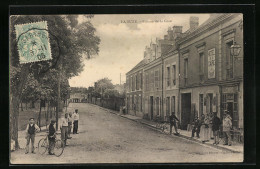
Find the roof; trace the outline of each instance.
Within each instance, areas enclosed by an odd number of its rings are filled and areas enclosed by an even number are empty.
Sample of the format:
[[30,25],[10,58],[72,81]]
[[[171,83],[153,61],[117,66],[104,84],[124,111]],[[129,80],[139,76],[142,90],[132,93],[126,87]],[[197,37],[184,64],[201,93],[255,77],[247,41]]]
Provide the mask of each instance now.
[[182,35],[180,40],[177,41],[180,43],[185,40],[186,40],[195,35],[199,33],[205,29],[208,29],[205,27],[207,27],[215,23],[217,23],[222,19],[220,18],[225,18],[233,14],[211,14],[209,18],[202,24],[197,27],[198,28],[191,30],[192,29],[188,29],[186,32],[185,31]]
[[136,69],[142,66],[143,64],[144,66],[144,60],[141,60],[138,64],[134,66],[131,70],[126,73],[127,74]]

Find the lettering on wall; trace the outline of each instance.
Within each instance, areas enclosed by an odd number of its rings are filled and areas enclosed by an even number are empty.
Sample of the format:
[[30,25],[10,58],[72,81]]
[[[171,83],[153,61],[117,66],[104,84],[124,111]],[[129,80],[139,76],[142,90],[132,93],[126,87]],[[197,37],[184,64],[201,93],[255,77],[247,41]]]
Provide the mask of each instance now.
[[213,49],[208,50],[208,79],[216,78],[215,77],[215,48],[211,48]]

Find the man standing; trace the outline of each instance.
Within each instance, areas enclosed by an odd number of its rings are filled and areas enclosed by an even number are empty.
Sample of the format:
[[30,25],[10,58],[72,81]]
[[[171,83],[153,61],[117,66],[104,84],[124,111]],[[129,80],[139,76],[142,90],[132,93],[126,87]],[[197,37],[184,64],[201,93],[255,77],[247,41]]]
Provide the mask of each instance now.
[[29,145],[31,140],[32,148],[32,153],[35,154],[34,149],[35,133],[36,132],[40,131],[39,127],[35,124],[34,118],[30,118],[29,121],[29,123],[26,128],[26,140],[27,138],[26,150],[25,154],[28,154],[29,150]]
[[232,145],[231,138],[231,131],[232,123],[232,119],[228,113],[229,113],[228,111],[226,112],[224,112],[223,125],[223,133],[225,137],[225,144],[223,145],[227,145],[231,146]]
[[61,119],[61,124],[60,128],[61,132],[61,138],[63,141],[65,146],[67,146],[66,142],[68,137],[68,113],[65,113],[65,117]]
[[49,143],[49,147],[48,151],[50,155],[54,155],[53,150],[54,150],[55,142],[55,135],[56,129],[55,131],[54,125],[56,121],[55,120],[51,120],[51,122],[49,126],[49,132],[48,137]]
[[170,134],[172,134],[172,129],[173,125],[176,133],[174,134],[179,134],[177,130],[177,126],[176,121],[180,122],[178,121],[180,120],[176,117],[174,112],[173,111],[169,118],[170,122]]
[[219,144],[219,133],[221,122],[219,118],[217,116],[217,112],[213,112],[212,124],[212,128],[214,139],[214,143],[212,143],[216,145]]
[[199,116],[195,116],[195,118],[193,122],[192,123],[193,126],[192,131],[192,136],[190,137],[194,137],[194,133],[196,133],[196,137],[199,138],[200,138],[199,133],[200,135],[200,121],[198,117]]
[[78,124],[79,118],[78,109],[76,109],[73,115],[73,121],[74,119],[73,126],[73,134],[78,134]]

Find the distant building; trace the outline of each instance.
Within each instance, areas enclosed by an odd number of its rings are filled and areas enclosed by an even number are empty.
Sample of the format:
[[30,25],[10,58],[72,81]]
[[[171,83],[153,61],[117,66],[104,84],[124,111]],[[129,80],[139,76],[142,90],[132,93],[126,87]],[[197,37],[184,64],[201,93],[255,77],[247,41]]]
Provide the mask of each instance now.
[[74,93],[70,94],[70,102],[76,103],[80,103],[81,102],[86,98],[85,95],[84,95],[81,93]]

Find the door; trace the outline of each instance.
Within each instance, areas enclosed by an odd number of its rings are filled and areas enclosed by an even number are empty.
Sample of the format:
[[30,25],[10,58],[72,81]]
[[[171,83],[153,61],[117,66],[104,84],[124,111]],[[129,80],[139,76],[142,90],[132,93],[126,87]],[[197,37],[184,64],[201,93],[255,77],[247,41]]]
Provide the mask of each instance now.
[[153,96],[150,96],[150,111],[151,115],[150,113],[151,117],[151,120],[153,120]]
[[191,93],[183,93],[185,94],[181,94],[181,110],[182,108],[181,117],[181,127],[184,131],[185,130],[187,129],[187,125],[190,123],[191,109]]

